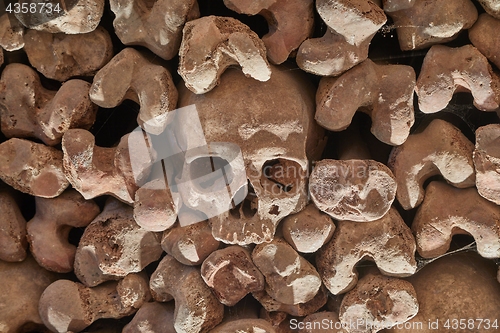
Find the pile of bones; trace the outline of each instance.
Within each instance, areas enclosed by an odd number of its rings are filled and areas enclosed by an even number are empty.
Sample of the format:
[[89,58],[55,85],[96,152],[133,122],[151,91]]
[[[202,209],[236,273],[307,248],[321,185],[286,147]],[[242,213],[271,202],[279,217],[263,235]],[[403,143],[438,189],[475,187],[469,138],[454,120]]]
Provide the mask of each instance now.
[[93,0],[53,1],[41,6],[6,0],[0,20],[0,117],[0,332],[248,333],[329,332],[498,332],[500,317],[500,153],[500,2],[496,0],[258,0]]

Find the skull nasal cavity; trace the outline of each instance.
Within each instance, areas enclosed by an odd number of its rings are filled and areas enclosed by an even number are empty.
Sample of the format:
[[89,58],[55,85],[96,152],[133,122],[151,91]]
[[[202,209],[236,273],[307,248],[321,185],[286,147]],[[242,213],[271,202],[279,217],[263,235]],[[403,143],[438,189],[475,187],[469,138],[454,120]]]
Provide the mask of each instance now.
[[290,192],[298,187],[301,178],[303,173],[300,165],[294,161],[283,159],[273,159],[264,163],[262,170],[263,179],[264,183],[268,181],[272,183],[263,184],[264,190],[268,190],[273,193],[278,192]]
[[193,181],[203,189],[210,189],[219,190],[231,184],[233,177],[232,169],[228,161],[219,157],[200,157],[190,163],[190,176]]
[[[239,219],[248,219],[253,217],[257,213],[258,209],[258,199],[256,194],[250,182],[248,182],[248,193],[244,200],[239,203],[235,206],[229,211],[232,217]],[[237,197],[238,195],[234,196]]]

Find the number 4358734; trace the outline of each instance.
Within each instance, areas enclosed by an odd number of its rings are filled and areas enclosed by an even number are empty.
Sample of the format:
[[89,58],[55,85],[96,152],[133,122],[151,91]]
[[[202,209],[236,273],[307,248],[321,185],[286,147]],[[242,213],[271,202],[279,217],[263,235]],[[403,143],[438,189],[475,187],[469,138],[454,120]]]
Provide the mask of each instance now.
[[29,13],[33,14],[40,13],[45,13],[50,14],[54,12],[58,13],[62,11],[60,7],[59,3],[54,4],[49,2],[29,3],[20,3],[18,2],[13,4],[9,3],[6,8],[6,12],[11,13],[25,13],[23,14]]
[[471,330],[474,329],[478,329],[493,330],[497,331],[499,327],[498,319],[493,320],[487,319],[447,319],[443,325],[444,328],[455,330],[460,329],[464,330],[467,329]]

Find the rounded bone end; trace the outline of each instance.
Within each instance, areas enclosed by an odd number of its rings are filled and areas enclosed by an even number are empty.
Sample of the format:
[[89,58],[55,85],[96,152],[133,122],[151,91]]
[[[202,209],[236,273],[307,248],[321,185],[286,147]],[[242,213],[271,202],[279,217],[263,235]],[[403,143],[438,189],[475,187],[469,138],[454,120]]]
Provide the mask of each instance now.
[[333,235],[335,229],[335,225],[330,217],[326,214],[321,212],[314,204],[309,204],[306,209],[296,214],[290,215],[284,218],[282,222],[282,228],[283,236],[288,243],[297,251],[303,253],[311,253],[315,252],[330,240]]
[[[389,328],[395,325],[404,323],[414,317],[418,313],[419,307],[415,290],[411,283],[407,281],[375,274],[368,274],[360,280],[355,288],[346,294],[341,304],[339,316],[341,323],[347,327],[347,332],[367,332],[365,333],[377,332],[385,328]],[[358,323],[354,330],[349,323]]]
[[[405,325],[414,328],[411,332],[417,332],[428,331],[426,326],[418,328],[419,323],[427,324],[439,322],[439,329],[433,332],[452,332],[441,325],[449,319],[458,318],[480,318],[485,322],[489,321],[490,325],[499,318],[500,300],[500,285],[496,279],[497,268],[493,262],[482,258],[474,253],[468,252],[445,256],[427,265],[415,275],[406,279],[414,286],[419,304],[419,313]],[[454,332],[489,331],[478,327],[478,321],[476,321],[473,329],[459,330],[453,330]],[[407,333],[409,329],[395,327],[391,332],[400,333]]]
[[86,305],[89,304],[88,295],[85,294],[84,286],[68,280],[57,280],[46,288],[41,297],[39,303],[39,312],[43,322],[51,331],[63,333],[70,331],[78,332],[81,331],[91,324],[94,320],[92,313]]
[[388,167],[381,163],[371,160],[348,160],[344,161],[332,160],[322,160],[317,163],[311,175],[309,182],[309,187],[313,201],[319,209],[336,219],[360,222],[370,222],[381,218],[388,212],[396,195],[396,179]]
[[236,320],[221,324],[209,332],[212,333],[232,333],[236,332],[241,333],[276,333],[275,329],[270,323],[263,319],[251,318],[253,319],[242,319]]
[[161,179],[155,179],[138,189],[135,194],[134,211],[134,219],[138,225],[148,231],[157,232],[163,231],[171,227],[176,223],[179,203],[175,202],[170,191],[166,186],[165,181]]

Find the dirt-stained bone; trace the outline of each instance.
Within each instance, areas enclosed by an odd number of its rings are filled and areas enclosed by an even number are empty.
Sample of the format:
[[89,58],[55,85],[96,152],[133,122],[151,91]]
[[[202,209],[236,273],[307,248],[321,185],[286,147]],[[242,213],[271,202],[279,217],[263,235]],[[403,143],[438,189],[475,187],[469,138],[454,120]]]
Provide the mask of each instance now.
[[473,105],[481,111],[495,111],[499,109],[500,101],[500,77],[492,69],[487,58],[472,45],[467,45],[456,48],[452,48],[441,45],[434,45],[426,54],[416,85],[415,90],[418,96],[419,108],[423,113],[433,113],[444,109],[448,104],[456,91],[470,91],[474,99]]
[[435,175],[442,175],[447,182],[458,188],[470,187],[475,185],[475,176],[472,155],[475,146],[455,126],[441,119],[435,119],[421,131],[411,135],[403,145],[393,148],[388,164],[397,179],[397,198],[402,207],[407,210],[417,207],[422,201],[424,197],[423,183],[429,178]]
[[476,186],[480,195],[486,199],[500,206],[500,152],[498,148],[500,140],[500,125],[496,124],[491,124],[478,128],[476,131],[476,143],[473,157],[476,173]]
[[305,71],[322,76],[336,76],[365,60],[368,56],[368,49],[371,40],[380,27],[386,22],[386,17],[382,9],[371,1],[363,0],[348,1],[344,0],[318,0],[316,4],[317,11],[328,27],[323,37],[309,39],[303,42],[298,51],[297,58],[297,65]]
[[51,199],[39,197],[35,198],[36,206],[36,214],[27,224],[27,235],[30,246],[31,252],[39,264],[47,270],[62,273],[67,273],[72,271],[76,251],[76,247],[68,242],[69,233],[72,227],[86,227],[100,212],[99,207],[93,201],[86,201],[76,190],[69,190],[64,192],[60,196]]
[[[360,279],[356,286],[346,294],[342,301],[339,314],[340,321],[346,329],[347,332],[366,333],[374,333],[380,331],[384,328],[389,328],[395,325],[405,323],[417,314],[419,307],[415,290],[411,283],[401,279],[385,276],[375,273],[369,273]],[[353,328],[349,323],[363,323]]]
[[[307,204],[306,176],[309,164],[308,159],[318,159],[324,146],[323,133],[320,127],[313,121],[314,105],[314,97],[311,85],[297,70],[290,70],[284,66],[272,66],[273,73],[269,81],[261,82],[245,77],[241,70],[229,68],[221,77],[221,82],[215,89],[204,95],[194,94],[185,87],[179,87],[180,97],[179,108],[195,104],[207,142],[230,142],[239,146],[243,155],[249,191],[245,200],[232,209],[210,219],[214,237],[226,243],[243,245],[271,241],[279,221],[290,214],[302,210]],[[193,198],[204,198],[208,191],[203,191],[193,188]],[[186,141],[191,138],[186,132]]]
[[180,205],[179,196],[173,196],[164,179],[155,179],[140,187],[135,193],[134,210],[134,218],[137,224],[146,230],[157,232],[163,231],[173,226],[177,219],[178,211]]
[[309,189],[312,200],[319,209],[336,219],[360,222],[369,222],[382,218],[390,208],[396,196],[396,180],[390,169],[382,163],[372,160],[334,160],[326,159],[317,162],[310,176],[309,183]]
[[82,80],[71,80],[64,83],[58,91],[47,90],[42,86],[37,72],[25,65],[17,63],[7,65],[3,71],[0,82],[0,112],[2,131],[6,137],[38,138],[48,145],[55,145],[61,142],[62,135],[71,128],[90,128],[95,121],[97,106],[90,101],[89,94],[90,84]]
[[476,241],[478,254],[486,258],[500,258],[500,207],[492,203],[480,196],[475,188],[459,189],[442,182],[434,181],[427,186],[425,197],[412,223],[412,229],[415,235],[418,253],[425,258],[432,258],[446,253],[450,246],[453,236],[460,234],[472,235]]
[[160,57],[167,60],[172,59],[178,52],[182,37],[182,32],[185,22],[192,20],[199,17],[199,12],[197,0],[161,0],[152,2],[145,0],[110,0],[110,6],[115,16],[113,23],[114,29],[121,42],[126,45],[139,45],[144,46]]
[[285,304],[294,305],[312,300],[319,290],[321,285],[321,280],[315,268],[306,260],[301,256],[287,243],[282,239],[276,238],[271,242],[257,245],[253,251],[252,256],[252,260],[265,277],[267,294],[277,301]]
[[67,35],[62,33],[56,34],[34,30],[28,30],[24,37],[25,44],[24,49],[32,66],[46,77],[60,81],[65,81],[74,76],[88,76],[92,75],[109,61],[113,55],[113,47],[111,39],[108,32],[103,27],[99,27],[90,33],[75,35]]
[[212,293],[201,277],[199,269],[191,266],[187,266],[180,263],[170,255],[166,255],[162,260],[155,271],[152,275],[150,281],[150,287],[154,300],[161,302],[165,302],[174,299],[175,303],[174,326],[177,333],[202,333],[207,332],[222,321],[224,313],[224,307]]
[[134,317],[123,329],[122,333],[145,333],[149,332],[160,333],[176,333],[174,326],[174,313],[175,307],[173,302],[162,303],[156,302],[148,302],[141,306],[141,307],[137,312]]
[[388,14],[393,20],[396,29],[400,47],[402,51],[418,49],[422,49],[438,43],[445,43],[456,38],[461,31],[470,28],[476,20],[478,15],[477,10],[471,0],[462,0],[450,1],[443,3],[438,0],[415,0],[413,4],[407,8],[401,10],[388,12]]
[[13,51],[21,49],[24,47],[24,26],[15,18],[14,14],[6,13],[0,16],[0,49],[2,48],[7,51]]
[[498,19],[500,19],[500,3],[497,2],[499,1],[493,0],[478,0],[478,1],[488,14]]
[[346,221],[339,221],[332,240],[319,250],[316,256],[316,266],[325,286],[335,295],[347,292],[356,285],[358,274],[354,265],[365,258],[374,261],[381,272],[385,275],[399,277],[410,276],[416,272],[417,266],[415,256],[416,244],[410,229],[404,222],[395,208],[391,208],[387,214],[379,220],[365,223]]
[[94,78],[90,93],[91,100],[98,105],[105,108],[111,108],[121,104],[126,98],[141,104],[137,120],[138,124],[149,133],[160,134],[168,122],[167,113],[175,108],[178,96],[169,71],[164,67],[151,60],[149,56],[131,48],[126,48],[115,56],[102,68],[98,71]]
[[239,319],[226,322],[219,325],[209,332],[212,333],[231,333],[235,332],[242,333],[254,333],[258,332],[273,333],[277,333],[271,324],[263,319],[251,318],[249,319]]
[[500,285],[496,279],[496,266],[490,260],[486,260],[474,253],[459,253],[441,258],[427,265],[415,275],[406,279],[414,286],[419,304],[419,311],[417,315],[407,322],[407,326],[395,327],[390,331],[397,333],[416,333],[426,331],[440,333],[458,332],[463,333],[474,331],[488,331],[483,328],[469,329],[450,329],[441,325],[435,329],[429,330],[425,327],[426,323],[437,322],[444,324],[449,318],[451,323],[453,318],[496,318],[489,320],[490,326],[498,317],[500,306]]
[[40,267],[32,257],[28,256],[24,261],[17,263],[10,263],[0,260],[0,283],[2,290],[0,294],[0,327],[1,333],[17,333],[22,332],[27,329],[32,332],[44,332],[43,327],[43,323],[38,311],[38,301],[43,292],[46,287],[56,280],[59,276]]
[[26,221],[20,210],[12,192],[6,189],[0,189],[0,260],[8,262],[18,262],[22,261],[26,258],[28,245],[26,235]]
[[96,29],[103,15],[105,0],[75,0],[73,1],[54,1],[46,4],[44,11],[38,5],[35,13],[28,11],[20,11],[14,14],[22,24],[28,28],[51,33],[80,34],[90,32]]
[[469,29],[469,38],[472,44],[487,58],[500,69],[500,35],[496,33],[500,28],[500,12],[497,19],[483,12],[479,17],[473,27]]
[[183,31],[183,37],[179,53],[179,67],[178,71],[184,80],[187,88],[197,94],[203,94],[213,89],[219,82],[219,78],[226,68],[232,65],[239,65],[244,74],[260,81],[268,81],[271,75],[271,70],[267,61],[265,45],[250,28],[234,18],[226,17],[209,16],[187,22]]
[[265,291],[256,292],[252,293],[253,297],[259,301],[265,310],[269,312],[273,312],[277,311],[284,312],[293,316],[306,316],[310,314],[314,313],[324,306],[327,302],[328,298],[328,291],[322,284],[319,290],[315,297],[311,300],[305,303],[301,303],[293,305],[281,303],[276,300],[267,294],[267,292]]
[[80,332],[95,321],[102,318],[113,318],[118,319],[135,313],[150,297],[146,275],[131,274],[118,282],[109,282],[93,288],[89,288],[80,283],[64,279],[58,280],[47,287],[41,296],[39,304],[39,312],[45,325],[53,332],[64,333],[69,331]]
[[164,232],[161,243],[163,250],[174,257],[178,261],[183,264],[192,266],[199,265],[214,251],[219,248],[220,242],[213,237],[210,225],[205,221],[204,221],[186,226],[175,225],[174,227]]
[[388,13],[393,12],[410,8],[415,4],[416,0],[382,0],[384,12]]
[[140,228],[133,219],[133,209],[111,197],[107,202],[103,212],[94,219],[85,230],[80,240],[75,256],[74,271],[79,280],[87,286],[92,287],[109,280],[118,280],[128,274],[142,271],[148,264],[159,259],[162,253],[158,235]]
[[316,251],[330,240],[333,235],[335,228],[335,226],[332,220],[327,214],[323,213],[313,204],[309,204],[305,209],[298,213],[285,217],[281,223],[283,236],[286,241],[297,251],[303,253],[312,253]]
[[0,179],[17,190],[31,195],[46,198],[52,198],[57,196],[63,192],[69,185],[68,181],[64,175],[63,168],[63,155],[61,151],[54,148],[22,139],[13,138],[0,144]]
[[292,1],[286,0],[275,0],[271,1],[267,0],[256,1],[234,0],[225,0],[224,2],[227,7],[239,13],[254,15],[258,14],[263,16],[268,22],[270,32],[263,36],[262,39],[267,49],[267,55],[270,61],[275,64],[280,64],[287,60],[290,54],[297,49],[306,38],[310,37],[313,31],[314,18],[313,9],[313,0],[307,0]]
[[249,251],[239,246],[229,246],[229,247],[219,250],[213,252],[206,258],[201,267],[201,274],[204,281],[213,291],[215,295],[222,304],[229,306],[234,306],[249,293],[264,290],[265,284],[264,277],[254,264],[251,259]]
[[321,126],[334,131],[340,131],[345,129],[349,126],[356,111],[364,112],[371,116],[372,120],[371,132],[381,141],[390,145],[400,145],[407,139],[410,129],[414,122],[413,95],[416,79],[415,72],[410,66],[400,65],[377,65],[368,59],[351,69],[338,78],[322,78],[316,97],[317,104],[315,118]]
[[[305,317],[302,322],[304,328],[299,331],[301,333],[320,333],[325,331],[325,328],[335,328],[335,333],[345,333],[346,331],[341,328],[341,325],[337,312],[323,311],[311,314]],[[328,323],[324,326],[322,325],[318,325],[318,323]]]
[[[135,175],[132,171],[130,155],[136,154],[137,160],[145,161],[145,166],[150,166],[151,157],[147,148],[140,145],[146,145],[141,132],[133,132],[122,137],[117,147],[109,148],[95,146],[95,139],[91,132],[81,129],[71,129],[66,132],[62,141],[62,149],[64,153],[64,171],[67,178],[74,188],[82,194],[85,199],[91,199],[100,195],[109,194],[129,204],[134,202],[135,193],[148,173],[146,171],[143,176]],[[138,136],[136,140],[134,136]]]
[[328,27],[345,37],[348,43],[354,45],[358,45],[371,38],[386,21],[386,17],[382,9],[371,1],[367,0],[317,0],[316,5],[317,11]]

